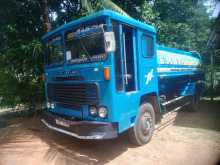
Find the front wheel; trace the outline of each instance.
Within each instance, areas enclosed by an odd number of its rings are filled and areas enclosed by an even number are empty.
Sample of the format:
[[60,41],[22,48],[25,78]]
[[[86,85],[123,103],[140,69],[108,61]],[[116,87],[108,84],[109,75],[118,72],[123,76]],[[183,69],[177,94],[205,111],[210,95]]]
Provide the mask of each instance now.
[[147,143],[151,140],[154,131],[155,125],[155,115],[153,107],[150,103],[145,103],[140,106],[140,111],[135,122],[135,124],[129,131],[129,137],[132,143],[133,143],[136,145],[143,145]]

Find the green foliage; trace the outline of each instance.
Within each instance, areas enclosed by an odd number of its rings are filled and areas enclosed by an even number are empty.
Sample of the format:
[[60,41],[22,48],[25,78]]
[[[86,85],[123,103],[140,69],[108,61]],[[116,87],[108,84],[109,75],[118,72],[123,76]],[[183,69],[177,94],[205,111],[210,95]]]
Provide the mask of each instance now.
[[43,91],[43,87],[42,82],[40,79],[40,75],[42,74],[42,64],[43,60],[42,55],[42,45],[40,41],[40,37],[43,33],[42,27],[41,13],[41,9],[39,5],[38,1],[31,1],[23,0],[19,1],[11,0],[10,1],[2,0],[0,3],[0,10],[2,14],[0,16],[1,23],[0,26],[1,31],[0,60],[0,89],[1,105],[15,105],[21,103],[29,105],[33,104],[35,99],[42,100],[42,97],[39,97],[39,91]]
[[12,104],[25,103],[32,104],[34,100],[38,97],[39,91],[43,91],[42,87],[42,83],[40,79],[40,74],[42,73],[42,69],[40,70],[42,62],[40,55],[41,55],[42,47],[38,40],[33,40],[26,43],[22,42],[15,43],[15,47],[8,49],[1,54],[0,63],[0,74],[1,72],[0,81],[0,93],[3,98],[0,104],[8,104],[8,103]]
[[187,50],[196,50],[204,54],[206,50],[206,45],[209,35],[211,22],[207,13],[206,14],[206,9],[203,5],[202,1],[186,1],[180,0],[182,1],[164,0],[155,1],[154,10],[158,12],[158,15],[156,25],[158,29],[158,38],[159,42],[169,46]]

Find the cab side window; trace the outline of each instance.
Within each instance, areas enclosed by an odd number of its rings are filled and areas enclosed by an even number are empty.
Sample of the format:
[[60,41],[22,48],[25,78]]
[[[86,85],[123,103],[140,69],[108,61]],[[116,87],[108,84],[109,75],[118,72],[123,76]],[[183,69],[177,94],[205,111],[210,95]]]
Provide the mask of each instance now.
[[143,34],[142,37],[141,41],[141,45],[142,53],[143,57],[153,57],[154,53],[154,40],[152,36],[145,34]]

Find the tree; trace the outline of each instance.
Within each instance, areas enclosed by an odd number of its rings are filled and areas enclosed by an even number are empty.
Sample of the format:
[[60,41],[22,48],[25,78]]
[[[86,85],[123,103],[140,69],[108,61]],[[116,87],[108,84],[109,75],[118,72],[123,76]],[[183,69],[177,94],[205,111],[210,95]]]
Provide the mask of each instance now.
[[51,29],[51,24],[49,20],[49,11],[48,4],[47,0],[42,0],[43,14],[43,20],[44,28],[45,32],[49,32]]
[[172,47],[189,50],[196,50],[202,53],[205,53],[206,46],[205,48],[206,43],[210,30],[210,20],[202,1],[188,1],[180,0],[182,1],[164,0],[155,1],[154,7],[154,11],[158,12],[157,21],[156,25],[158,30],[158,38],[159,42]]
[[42,87],[42,81],[40,80],[40,76],[42,72],[42,46],[40,42],[40,37],[43,33],[42,10],[40,3],[37,1],[32,1],[22,0],[18,1],[14,0],[2,0],[0,3],[0,9],[1,13],[0,18],[1,22],[0,27],[1,34],[0,57],[0,90],[1,104],[4,105],[6,104],[15,105],[19,103],[25,103],[29,105],[33,103],[33,100],[38,93],[38,91],[43,91]]
[[96,11],[103,9],[110,9],[118,12],[122,14],[122,15],[129,16],[126,12],[113,2],[110,0],[103,0],[91,1],[93,2],[86,0],[81,0],[82,8],[86,9],[89,12],[86,14],[90,14]]

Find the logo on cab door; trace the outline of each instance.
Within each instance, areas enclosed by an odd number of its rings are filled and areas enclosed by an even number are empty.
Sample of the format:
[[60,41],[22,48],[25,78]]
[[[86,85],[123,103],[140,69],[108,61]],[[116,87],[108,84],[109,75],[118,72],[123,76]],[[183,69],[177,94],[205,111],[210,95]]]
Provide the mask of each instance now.
[[146,84],[147,86],[152,79],[153,79],[154,75],[153,76],[154,69],[152,69],[145,75],[146,80]]

